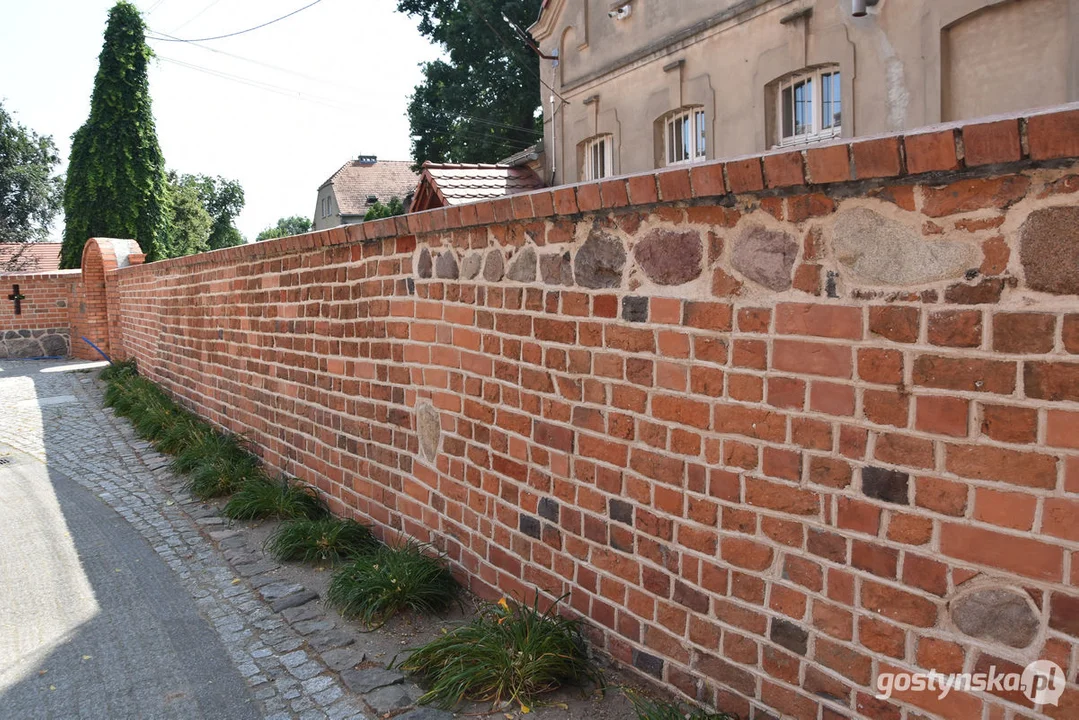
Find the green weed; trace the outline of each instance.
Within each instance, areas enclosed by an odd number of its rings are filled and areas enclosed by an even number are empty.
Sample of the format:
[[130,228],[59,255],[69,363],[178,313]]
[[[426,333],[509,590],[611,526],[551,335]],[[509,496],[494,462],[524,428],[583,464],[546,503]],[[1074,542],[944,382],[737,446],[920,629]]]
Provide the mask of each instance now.
[[278,560],[294,560],[311,563],[324,561],[333,563],[374,550],[378,543],[367,527],[353,520],[329,517],[320,519],[297,518],[285,522],[266,540],[266,549]]
[[538,695],[555,689],[567,683],[580,683],[590,680],[602,684],[602,676],[588,658],[577,620],[568,619],[557,613],[557,602],[545,612],[538,611],[538,600],[531,606],[508,603],[505,599],[484,609],[476,619],[417,649],[400,667],[425,678],[432,687],[420,700],[424,703],[433,703],[449,708],[462,700],[491,701],[497,705],[503,702],[515,702],[527,710]]
[[361,555],[335,573],[328,590],[327,600],[346,617],[356,619],[369,628],[377,627],[399,612],[410,610],[426,613],[440,612],[448,607],[456,597],[458,585],[440,558],[432,557],[425,553],[426,546],[412,541],[400,547],[379,546],[373,553]]
[[285,519],[300,518],[315,519],[322,518],[328,514],[327,508],[313,487],[305,485],[291,483],[283,478],[275,481],[264,478],[248,480],[230,499],[222,511],[228,518],[245,520],[266,518]]

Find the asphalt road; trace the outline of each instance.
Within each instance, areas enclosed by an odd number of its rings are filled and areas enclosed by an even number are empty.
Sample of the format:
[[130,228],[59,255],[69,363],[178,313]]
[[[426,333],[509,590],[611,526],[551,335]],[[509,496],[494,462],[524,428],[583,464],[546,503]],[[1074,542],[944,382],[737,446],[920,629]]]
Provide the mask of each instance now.
[[229,658],[216,633],[198,611],[192,597],[172,571],[129,523],[87,490],[37,461],[0,444],[0,719],[17,720],[36,718],[123,720],[129,718],[200,718],[236,720],[261,717],[247,684]]

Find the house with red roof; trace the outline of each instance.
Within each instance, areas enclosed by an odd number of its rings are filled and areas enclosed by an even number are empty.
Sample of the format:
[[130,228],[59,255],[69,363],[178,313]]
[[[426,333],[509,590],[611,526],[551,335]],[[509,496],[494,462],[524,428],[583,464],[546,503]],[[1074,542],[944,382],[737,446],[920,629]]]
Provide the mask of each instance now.
[[0,273],[24,272],[41,273],[53,272],[59,269],[61,243],[53,242],[34,242],[32,243],[0,243]]
[[380,160],[375,156],[360,156],[347,162],[319,187],[317,203],[313,221],[313,230],[321,230],[340,225],[361,222],[369,209],[376,203],[388,204],[395,196],[408,208],[407,198],[416,186],[418,178],[410,161],[394,161]]

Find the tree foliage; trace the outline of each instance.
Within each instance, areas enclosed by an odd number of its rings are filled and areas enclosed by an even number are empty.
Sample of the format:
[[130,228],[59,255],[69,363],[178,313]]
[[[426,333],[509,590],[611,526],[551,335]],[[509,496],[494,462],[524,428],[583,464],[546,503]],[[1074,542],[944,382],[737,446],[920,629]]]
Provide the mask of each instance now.
[[168,172],[168,196],[170,216],[170,234],[162,255],[166,257],[180,257],[208,250],[213,218],[204,206],[196,187],[193,183],[186,183],[174,172]]
[[63,181],[60,176],[51,174],[60,160],[51,136],[40,136],[14,120],[6,111],[0,101],[0,243],[22,243],[45,239],[51,222],[61,207]]
[[309,232],[312,227],[312,223],[310,219],[304,216],[297,215],[289,217],[283,217],[278,220],[275,226],[270,227],[259,233],[255,240],[260,241],[303,234]]
[[245,205],[245,197],[243,189],[238,181],[226,179],[220,176],[214,177],[199,174],[193,175],[184,175],[180,179],[180,183],[193,189],[198,195],[202,204],[213,220],[208,243],[210,251],[238,245],[245,243],[245,238],[235,226],[234,221]]
[[364,217],[364,221],[373,220],[405,214],[405,209],[401,200],[395,196],[390,199],[386,205],[377,200],[367,211]]
[[161,257],[169,237],[169,201],[164,159],[157,139],[146,68],[153,53],[145,42],[145,26],[137,8],[131,3],[120,1],[111,9],[93,91],[89,119],[74,135],[64,195],[65,225],[61,261],[63,268],[80,267],[82,248],[89,237],[135,238],[150,261]]
[[537,115],[541,97],[537,56],[513,32],[502,18],[503,13],[521,28],[529,27],[538,16],[541,0],[398,0],[398,10],[419,18],[420,33],[444,47],[449,58],[423,64],[424,81],[415,90],[407,110],[413,136],[412,155],[417,167],[424,162],[492,162],[521,150],[539,140],[542,121]]

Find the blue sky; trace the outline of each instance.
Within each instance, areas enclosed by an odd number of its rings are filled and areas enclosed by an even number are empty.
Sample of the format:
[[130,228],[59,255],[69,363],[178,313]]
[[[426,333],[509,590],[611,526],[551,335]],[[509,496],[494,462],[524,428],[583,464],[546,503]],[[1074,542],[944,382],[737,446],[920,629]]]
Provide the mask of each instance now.
[[[396,0],[325,0],[282,22],[241,36],[194,45],[175,42],[151,42],[159,56],[149,74],[159,140],[169,167],[182,172],[221,175],[241,181],[248,201],[237,225],[249,239],[282,216],[314,214],[317,187],[347,160],[363,153],[386,159],[409,159],[410,135],[405,111],[407,98],[421,78],[419,63],[438,57],[438,50],[418,34],[415,19],[395,12]],[[53,135],[66,167],[71,135],[86,119],[106,18],[114,0],[0,0],[0,99],[17,120],[39,133]],[[137,0],[151,30],[181,38],[202,38],[248,28],[302,7],[308,0]],[[53,234],[57,240],[63,227],[58,221]]]

